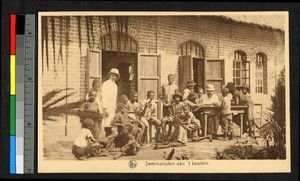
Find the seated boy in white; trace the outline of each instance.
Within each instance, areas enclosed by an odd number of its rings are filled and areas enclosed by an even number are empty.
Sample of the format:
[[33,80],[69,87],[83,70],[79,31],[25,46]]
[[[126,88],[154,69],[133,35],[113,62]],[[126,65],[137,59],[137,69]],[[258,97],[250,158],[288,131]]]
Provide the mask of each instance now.
[[100,147],[100,145],[96,139],[93,136],[91,132],[94,126],[94,121],[91,119],[87,118],[83,120],[83,127],[80,131],[73,144],[72,151],[76,158],[80,160],[84,160],[88,157],[95,151]]

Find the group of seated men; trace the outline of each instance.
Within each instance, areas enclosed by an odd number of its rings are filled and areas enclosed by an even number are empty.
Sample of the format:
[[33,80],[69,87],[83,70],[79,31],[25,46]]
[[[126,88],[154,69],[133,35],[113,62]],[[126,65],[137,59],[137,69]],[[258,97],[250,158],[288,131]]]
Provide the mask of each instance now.
[[[232,139],[234,135],[232,127],[232,122],[240,123],[240,120],[235,121],[233,120],[231,110],[231,105],[235,100],[235,102],[244,100],[249,93],[249,89],[247,86],[243,86],[242,92],[235,90],[233,83],[229,83],[224,87],[222,89],[222,95],[218,95],[214,94],[215,89],[213,84],[208,84],[205,89],[206,93],[205,94],[202,88],[198,88],[197,94],[194,90],[195,85],[194,81],[188,81],[182,95],[175,86],[175,90],[168,105],[163,93],[160,97],[163,104],[163,119],[157,119],[157,104],[154,98],[155,96],[153,90],[147,90],[147,100],[138,101],[138,92],[131,92],[130,97],[126,95],[121,95],[116,107],[116,113],[110,124],[111,127],[115,127],[123,124],[129,123],[133,125],[133,134],[136,140],[139,144],[150,143],[153,139],[153,126],[155,130],[154,139],[156,142],[160,142],[165,139],[171,139],[172,134],[173,122],[174,118],[179,118],[181,123],[180,124],[186,132],[188,137],[194,140],[197,140],[199,136],[204,136],[204,116],[200,114],[195,117],[194,112],[203,106],[211,106],[218,107],[218,111],[208,115],[207,133],[211,139],[217,139],[217,132],[220,124],[221,125],[223,134],[223,140]],[[96,102],[97,93],[95,90],[91,90],[88,95],[89,99],[80,106],[79,110],[87,112],[97,112],[99,105],[99,100]],[[101,131],[101,116],[92,120],[96,120],[92,132],[95,138],[98,138]],[[249,123],[253,120],[246,118],[247,122],[245,127],[243,127],[253,134],[253,124]],[[172,88],[173,81],[169,81],[169,87]],[[249,98],[246,103],[249,105]],[[174,78],[170,76],[167,78]],[[171,88],[167,91],[170,92]],[[245,114],[249,116],[249,113]]]
[[[156,143],[168,140],[176,142],[183,146],[188,141],[188,137],[193,141],[201,140],[204,135],[204,128],[207,127],[207,135],[210,140],[219,139],[216,135],[220,124],[222,128],[223,136],[220,140],[226,140],[234,138],[233,126],[233,122],[239,125],[241,121],[234,118],[231,112],[231,105],[248,105],[248,110],[245,117],[244,132],[248,130],[250,135],[253,134],[253,103],[249,91],[249,86],[243,84],[241,92],[236,89],[234,84],[230,82],[223,87],[220,96],[214,93],[215,89],[213,84],[208,84],[205,88],[205,95],[203,89],[199,88],[195,93],[194,89],[196,84],[194,81],[188,81],[182,95],[178,89],[178,86],[173,83],[174,75],[170,74],[168,77],[169,85],[162,85],[162,93],[159,97],[163,104],[163,115],[162,119],[157,119],[157,104],[153,90],[147,90],[147,99],[138,101],[138,91],[131,92],[130,97],[126,95],[121,95],[116,107],[116,113],[110,123],[110,128],[115,127],[118,129],[117,134],[113,134],[110,143],[107,147],[107,151],[117,145],[122,145],[130,150],[136,150],[136,146],[132,147],[132,145],[141,145],[152,142],[153,138],[153,126],[155,130],[154,139]],[[82,127],[82,131],[75,140],[83,140],[82,135],[86,135],[90,130],[93,139],[101,142],[100,135],[102,132],[102,125],[101,100],[98,92],[100,85],[100,81],[96,80],[93,83],[93,89],[91,89],[86,97],[86,101],[80,105],[78,112],[81,118]],[[217,107],[216,111],[209,114],[207,125],[204,125],[204,118],[203,114],[194,114],[200,107],[208,106]],[[76,146],[74,153],[79,154],[82,150],[86,153],[86,149]],[[93,149],[88,144],[87,147]],[[128,146],[129,142],[131,147]]]

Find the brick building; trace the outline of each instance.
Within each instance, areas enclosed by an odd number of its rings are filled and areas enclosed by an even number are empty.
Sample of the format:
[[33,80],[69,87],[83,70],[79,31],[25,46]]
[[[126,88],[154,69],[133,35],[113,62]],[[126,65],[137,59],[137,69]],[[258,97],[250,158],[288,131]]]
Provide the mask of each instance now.
[[121,78],[118,82],[120,94],[128,94],[133,90],[138,90],[140,99],[145,99],[147,90],[152,89],[158,94],[162,84],[167,83],[167,75],[171,73],[175,74],[175,81],[179,86],[181,91],[188,79],[193,79],[199,87],[204,87],[208,83],[213,83],[216,88],[216,93],[220,92],[221,86],[229,82],[235,82],[237,86],[245,82],[249,85],[255,103],[261,103],[265,109],[271,103],[270,98],[275,87],[276,77],[284,66],[285,58],[285,35],[283,29],[273,28],[268,26],[237,21],[224,16],[41,16],[41,47],[39,47],[42,64],[42,79],[43,95],[55,89],[66,89],[74,94],[68,98],[68,102],[75,102],[83,99],[91,85],[91,80],[100,78],[104,82],[107,78],[107,73],[113,66],[120,70]]

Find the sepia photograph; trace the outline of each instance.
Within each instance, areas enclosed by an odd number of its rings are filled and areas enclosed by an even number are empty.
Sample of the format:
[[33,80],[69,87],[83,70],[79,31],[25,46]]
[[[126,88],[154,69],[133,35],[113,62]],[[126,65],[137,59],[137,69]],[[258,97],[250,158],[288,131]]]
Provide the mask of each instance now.
[[290,110],[289,59],[289,16],[287,11],[227,12],[124,12],[118,11],[80,12],[39,12],[38,21],[38,173],[280,173],[290,173]]

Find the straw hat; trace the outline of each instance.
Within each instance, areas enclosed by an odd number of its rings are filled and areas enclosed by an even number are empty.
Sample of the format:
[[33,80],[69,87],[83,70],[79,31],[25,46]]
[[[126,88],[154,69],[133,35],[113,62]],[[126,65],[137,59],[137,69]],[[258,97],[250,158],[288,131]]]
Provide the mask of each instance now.
[[179,97],[181,101],[182,99],[182,95],[179,91],[175,91],[177,92],[171,97],[174,99],[176,98],[174,97]]
[[248,85],[249,84],[244,83],[242,86],[242,88],[246,88],[249,92],[250,89]]
[[214,91],[215,89],[213,84],[207,84],[206,89],[208,91]]
[[112,74],[116,74],[118,76],[117,81],[120,77],[119,70],[115,68],[112,68],[108,74],[109,77],[111,73]]
[[190,81],[187,81],[186,87],[193,86],[197,85],[196,84],[193,80],[188,80]]

